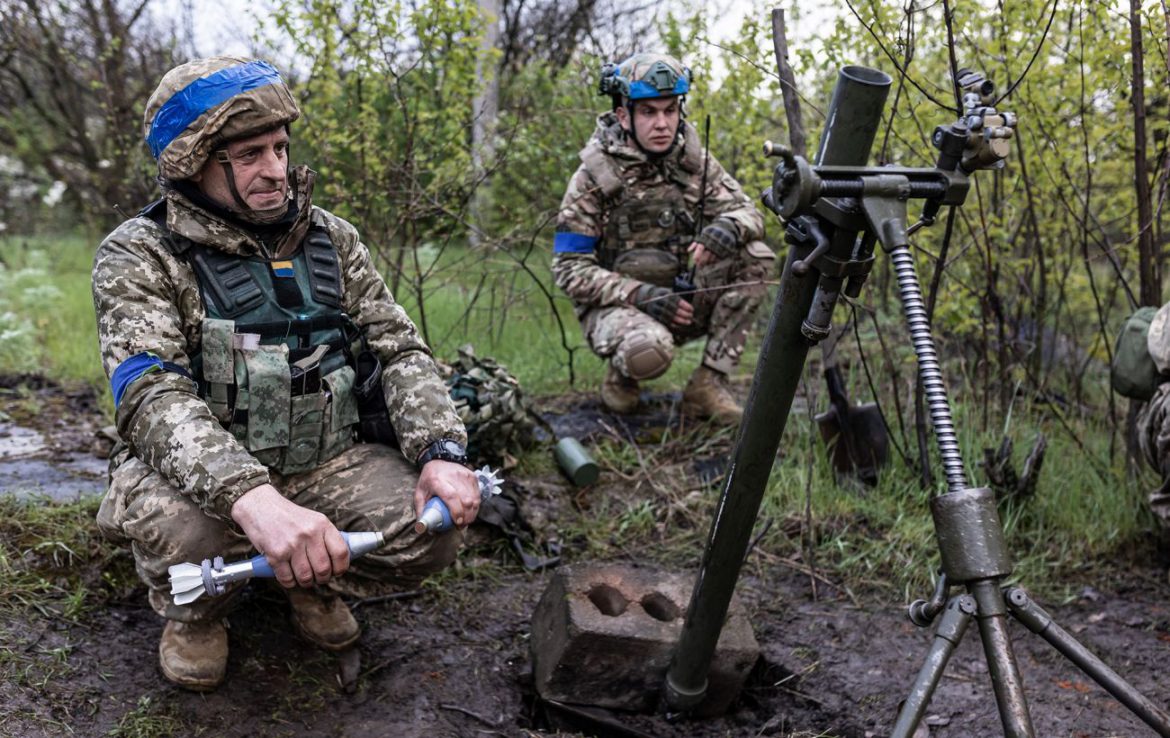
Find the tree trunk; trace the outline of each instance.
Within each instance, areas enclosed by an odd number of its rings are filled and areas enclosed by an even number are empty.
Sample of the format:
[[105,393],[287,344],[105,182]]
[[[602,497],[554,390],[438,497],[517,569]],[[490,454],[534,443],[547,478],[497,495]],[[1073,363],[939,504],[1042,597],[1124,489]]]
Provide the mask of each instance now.
[[473,102],[472,147],[471,155],[476,180],[475,191],[472,197],[470,214],[469,245],[474,248],[481,245],[484,236],[485,216],[490,210],[490,201],[487,183],[487,170],[493,166],[495,155],[494,143],[498,113],[499,83],[498,67],[493,53],[499,42],[500,0],[478,0],[484,29],[476,75],[480,84],[479,92]]
[[1139,256],[1140,302],[1142,306],[1155,306],[1161,303],[1160,267],[1156,252],[1152,224],[1153,220],[1149,186],[1145,119],[1143,47],[1140,0],[1130,0],[1130,19],[1132,66],[1133,73],[1131,97],[1134,111],[1134,176],[1138,213],[1138,246]]

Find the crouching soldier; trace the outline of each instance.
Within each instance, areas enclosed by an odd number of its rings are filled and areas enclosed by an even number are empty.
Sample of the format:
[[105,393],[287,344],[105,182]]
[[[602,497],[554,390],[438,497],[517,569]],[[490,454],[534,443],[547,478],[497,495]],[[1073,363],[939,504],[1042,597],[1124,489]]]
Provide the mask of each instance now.
[[[582,162],[569,182],[556,223],[553,268],[556,283],[573,300],[585,336],[595,353],[609,360],[601,394],[604,404],[614,412],[629,413],[639,404],[639,381],[661,376],[672,363],[675,347],[691,339],[708,336],[702,362],[692,375],[683,394],[683,411],[732,425],[740,420],[743,409],[727,389],[727,378],[740,361],[750,324],[765,292],[765,281],[773,270],[774,255],[763,241],[763,219],[737,182],[703,149],[696,130],[684,120],[684,100],[691,87],[691,71],[671,56],[640,53],[619,64],[603,67],[599,91],[612,99],[612,111],[599,116],[596,132],[580,154]],[[676,278],[684,275],[691,257],[696,267],[691,292],[684,281],[676,291]],[[700,216],[704,227],[696,233]]]
[[[386,287],[353,225],[311,204],[315,172],[290,165],[290,125],[300,116],[297,104],[276,70],[265,62],[217,56],[184,64],[166,74],[146,105],[145,140],[157,162],[163,197],[111,233],[98,248],[92,275],[102,361],[111,382],[121,447],[111,462],[111,483],[97,516],[104,534],[129,542],[152,608],[166,620],[158,652],[162,673],[177,685],[196,690],[211,690],[224,679],[229,644],[222,617],[231,595],[176,605],[168,592],[168,567],[183,562],[264,554],[291,601],[293,625],[304,638],[328,650],[349,648],[360,636],[359,626],[336,591],[368,591],[380,584],[410,586],[454,561],[461,531],[433,536],[414,534],[412,523],[430,496],[442,498],[460,528],[476,517],[480,497],[473,473],[463,465],[466,435],[426,345]],[[382,532],[386,546],[352,563],[339,530]]]

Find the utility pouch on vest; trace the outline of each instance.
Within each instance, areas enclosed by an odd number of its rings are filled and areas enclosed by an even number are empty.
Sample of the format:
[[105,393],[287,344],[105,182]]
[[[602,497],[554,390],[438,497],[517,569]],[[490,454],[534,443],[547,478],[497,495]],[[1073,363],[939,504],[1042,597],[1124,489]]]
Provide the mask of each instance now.
[[389,415],[381,382],[382,366],[377,354],[368,349],[360,352],[356,358],[356,376],[354,390],[360,422],[360,435],[362,441],[370,443],[380,443],[397,448],[399,445]]
[[320,458],[325,459],[331,458],[353,444],[355,427],[359,421],[359,415],[354,394],[355,370],[346,364],[323,378],[327,400],[327,406]]
[[1154,307],[1143,307],[1134,312],[1125,322],[1117,338],[1110,375],[1112,387],[1119,394],[1128,398],[1145,401],[1151,398],[1164,378],[1159,372],[1149,352],[1148,337],[1151,323],[1158,309]]
[[682,265],[679,259],[672,253],[658,249],[633,249],[620,253],[614,261],[612,270],[625,276],[658,286],[669,288],[673,287],[675,278],[682,270]]
[[[287,345],[273,345],[261,345],[252,350],[239,350],[247,373],[247,393],[237,392],[236,408],[248,410],[246,447],[251,451],[258,451],[290,445],[291,389]],[[242,407],[241,396],[246,400],[247,408]]]
[[207,387],[206,400],[213,414],[222,425],[231,422],[232,407],[228,389],[236,384],[233,355],[234,321],[208,318],[203,321],[201,354],[202,366],[201,375]]

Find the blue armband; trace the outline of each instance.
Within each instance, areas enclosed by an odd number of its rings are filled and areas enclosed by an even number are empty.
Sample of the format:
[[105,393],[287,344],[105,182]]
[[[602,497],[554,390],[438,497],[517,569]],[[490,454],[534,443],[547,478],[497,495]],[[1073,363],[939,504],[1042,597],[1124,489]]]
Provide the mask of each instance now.
[[155,371],[171,371],[190,378],[190,373],[182,367],[171,362],[164,361],[152,353],[146,352],[132,356],[120,364],[111,375],[110,382],[116,408],[120,403],[121,399],[129,385],[146,374]]
[[554,236],[554,253],[577,253],[584,254],[593,253],[599,238],[578,233],[564,232],[557,232]]

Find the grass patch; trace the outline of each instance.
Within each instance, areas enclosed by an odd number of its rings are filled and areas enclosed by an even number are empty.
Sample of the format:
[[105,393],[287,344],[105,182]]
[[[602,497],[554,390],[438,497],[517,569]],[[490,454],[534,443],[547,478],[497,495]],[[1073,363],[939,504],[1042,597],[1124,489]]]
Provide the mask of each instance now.
[[97,387],[105,385],[98,349],[95,317],[90,290],[90,273],[97,242],[79,235],[0,238],[0,373],[39,373],[58,380],[83,381]]
[[178,734],[187,727],[183,721],[169,713],[167,704],[145,695],[140,697],[135,707],[122,715],[117,725],[105,734],[109,738],[167,738]]

